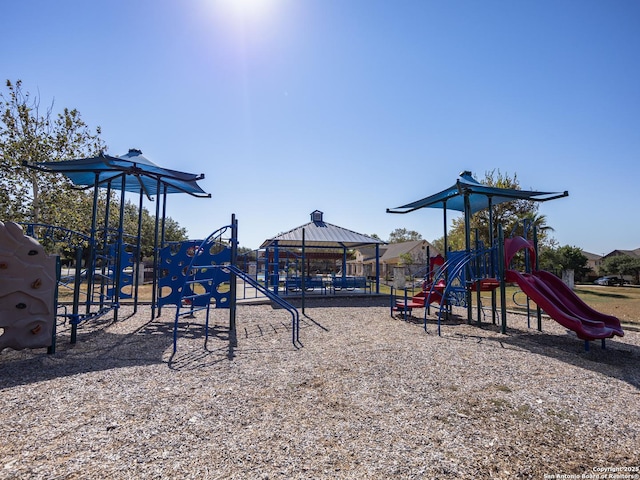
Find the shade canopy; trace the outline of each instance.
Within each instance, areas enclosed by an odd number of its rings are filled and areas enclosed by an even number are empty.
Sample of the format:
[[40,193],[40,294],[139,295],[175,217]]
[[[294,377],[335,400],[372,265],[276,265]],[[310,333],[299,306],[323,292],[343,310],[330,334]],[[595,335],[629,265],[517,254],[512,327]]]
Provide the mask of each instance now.
[[568,196],[568,192],[553,192],[533,191],[492,187],[480,183],[472,177],[470,172],[466,171],[461,173],[454,185],[438,193],[402,206],[387,210],[388,213],[394,213],[405,214],[423,208],[443,208],[465,212],[465,195],[468,198],[470,214],[489,208],[489,206],[516,200],[525,200],[541,202]]
[[312,221],[275,237],[265,240],[262,244],[260,248],[265,248],[275,246],[279,248],[290,247],[302,247],[303,233],[304,229],[304,243],[305,247],[316,248],[354,248],[366,245],[384,244],[385,242],[381,240],[324,222],[321,212],[317,210],[311,213]]
[[98,156],[57,162],[40,162],[33,164],[25,163],[26,166],[42,171],[61,173],[68,177],[74,185],[90,187],[95,186],[105,187],[110,185],[113,189],[122,190],[124,176],[124,191],[140,193],[141,189],[147,196],[169,193],[185,193],[198,197],[211,197],[196,182],[204,178],[204,174],[197,175],[164,168],[157,165],[142,155],[142,151],[135,149],[130,149],[128,153],[119,157],[115,157],[102,153]]

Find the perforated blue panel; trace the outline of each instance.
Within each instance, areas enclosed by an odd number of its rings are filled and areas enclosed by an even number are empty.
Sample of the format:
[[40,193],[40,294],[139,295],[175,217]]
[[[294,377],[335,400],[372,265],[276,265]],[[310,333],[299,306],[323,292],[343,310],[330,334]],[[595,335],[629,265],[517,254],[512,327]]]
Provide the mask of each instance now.
[[[188,296],[193,294],[191,285],[184,285],[189,280],[197,280],[202,288],[210,292],[211,298],[215,299],[215,308],[229,308],[229,292],[220,292],[220,286],[230,281],[230,274],[219,268],[205,268],[209,265],[222,265],[231,262],[231,249],[217,244],[209,250],[200,252],[195,263],[197,267],[190,272],[188,271],[196,250],[201,245],[202,241],[188,241],[170,245],[160,250],[158,285],[159,291],[158,306],[178,305],[181,300],[181,296]],[[205,305],[209,298],[201,297],[195,300],[195,305]],[[182,288],[186,289],[183,295]]]

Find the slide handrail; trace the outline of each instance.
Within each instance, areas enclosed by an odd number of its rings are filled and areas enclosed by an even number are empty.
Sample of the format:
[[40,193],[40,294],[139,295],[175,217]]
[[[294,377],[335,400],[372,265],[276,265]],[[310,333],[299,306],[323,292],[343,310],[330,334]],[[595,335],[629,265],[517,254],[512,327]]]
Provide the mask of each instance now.
[[217,266],[234,274],[271,300],[289,312],[292,316],[292,341],[295,346],[299,341],[299,313],[296,307],[291,304],[265,287],[259,282],[236,266],[230,264]]

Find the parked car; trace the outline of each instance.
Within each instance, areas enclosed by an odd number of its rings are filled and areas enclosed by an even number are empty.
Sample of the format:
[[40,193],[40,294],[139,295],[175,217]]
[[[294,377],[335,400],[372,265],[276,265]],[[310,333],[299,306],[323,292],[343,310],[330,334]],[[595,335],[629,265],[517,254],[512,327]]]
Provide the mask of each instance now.
[[615,276],[604,276],[599,278],[594,281],[594,284],[608,286],[619,286],[623,285],[623,281],[624,280],[619,277]]

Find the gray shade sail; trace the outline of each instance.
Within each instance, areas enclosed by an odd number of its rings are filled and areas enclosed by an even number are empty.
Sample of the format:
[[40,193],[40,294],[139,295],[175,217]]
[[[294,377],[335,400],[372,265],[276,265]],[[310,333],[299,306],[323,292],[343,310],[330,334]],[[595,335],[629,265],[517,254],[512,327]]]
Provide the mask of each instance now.
[[488,206],[516,200],[525,200],[541,202],[568,196],[568,192],[550,192],[509,189],[488,186],[480,183],[472,177],[470,172],[464,171],[454,185],[438,193],[405,205],[391,209],[387,209],[387,213],[394,213],[405,214],[423,208],[443,208],[465,212],[465,195],[468,195],[470,214],[489,208]]
[[302,234],[303,228],[305,233],[305,247],[316,248],[354,248],[366,245],[384,244],[385,242],[381,240],[324,222],[322,219],[322,212],[317,211],[312,213],[312,218],[314,214],[320,214],[315,220],[272,238],[265,240],[262,244],[260,248],[265,248],[274,246],[283,247],[302,247]]
[[164,168],[157,165],[142,155],[141,150],[131,149],[128,153],[119,157],[110,156],[103,153],[95,157],[86,158],[55,162],[40,162],[32,164],[25,163],[26,166],[42,171],[61,173],[68,177],[74,185],[90,187],[95,186],[105,187],[110,184],[112,189],[122,190],[122,177],[124,176],[124,190],[137,193],[142,190],[147,196],[157,195],[164,193],[185,193],[198,197],[211,197],[196,182],[204,178],[203,174],[197,175]]

